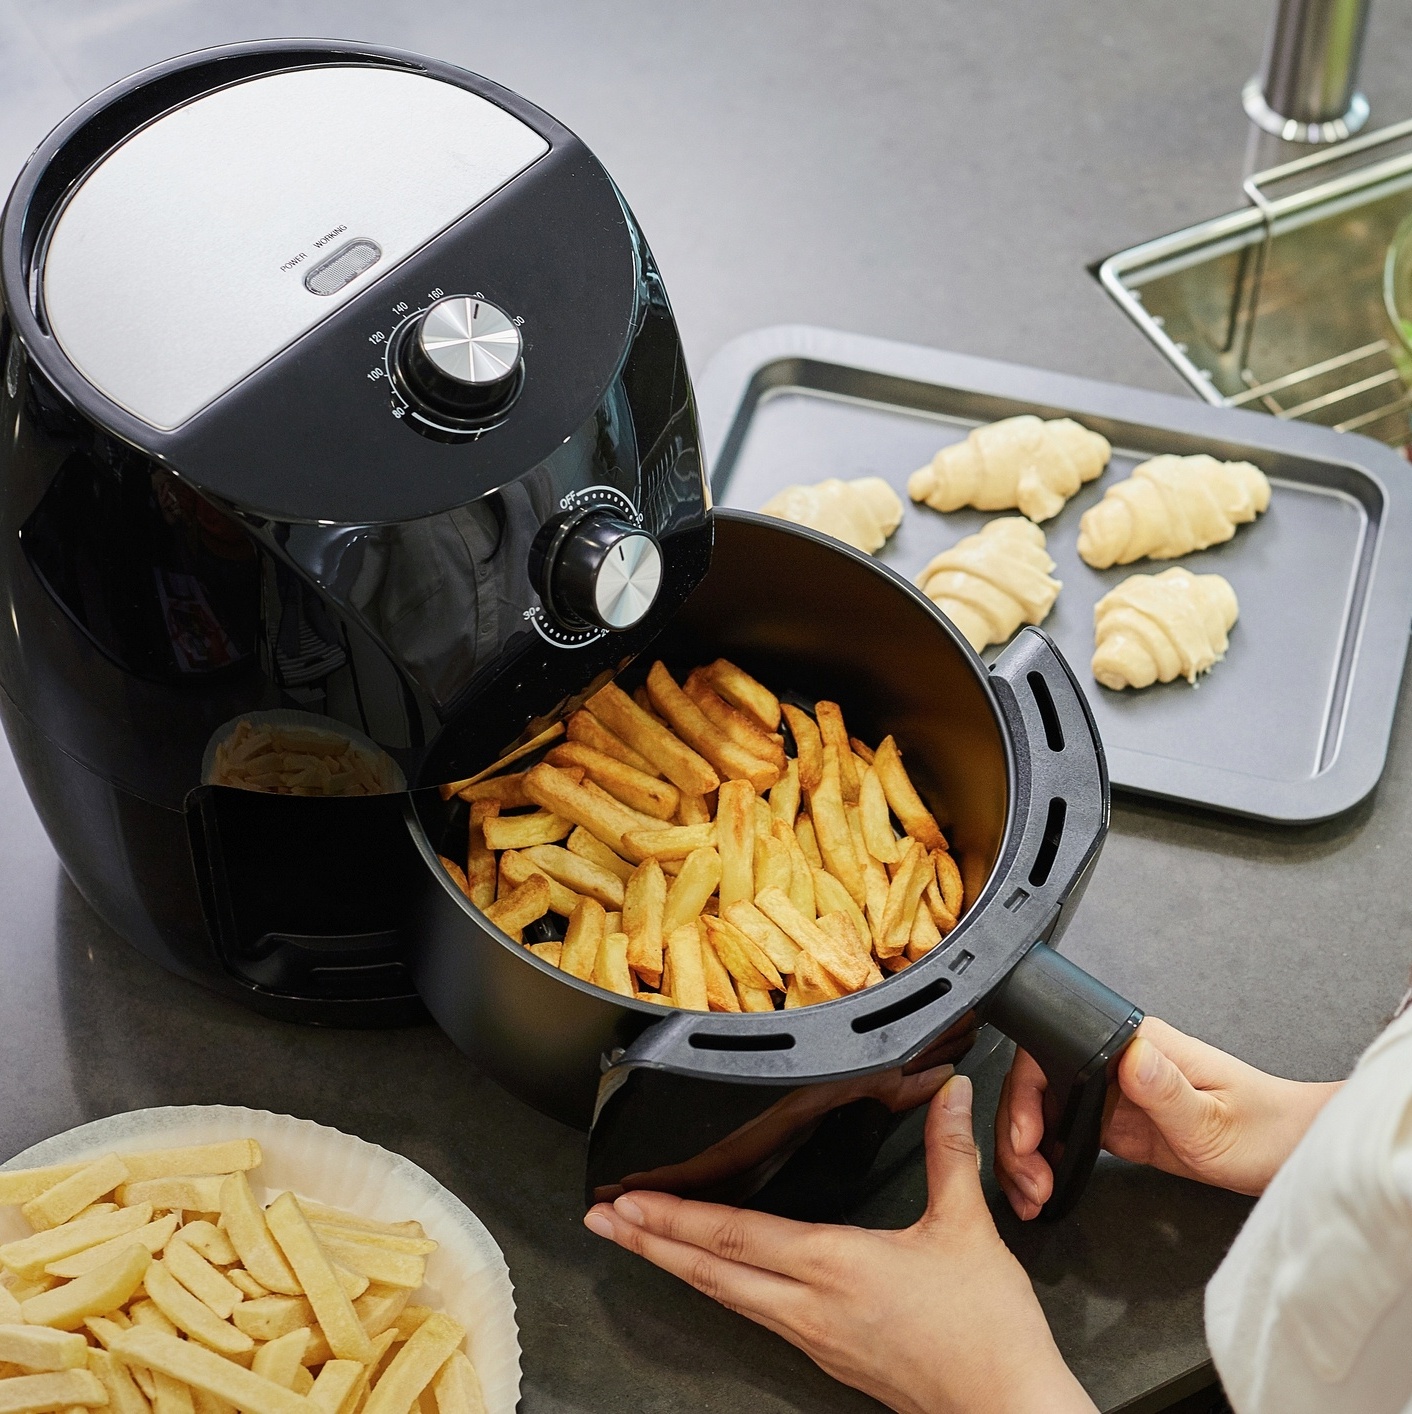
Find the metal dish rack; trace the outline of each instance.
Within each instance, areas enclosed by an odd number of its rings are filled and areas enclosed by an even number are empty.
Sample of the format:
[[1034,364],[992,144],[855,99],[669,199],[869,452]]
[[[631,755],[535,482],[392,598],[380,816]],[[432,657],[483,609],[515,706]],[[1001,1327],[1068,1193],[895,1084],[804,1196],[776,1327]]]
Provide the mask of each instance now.
[[1412,120],[1249,176],[1243,185],[1251,206],[1132,248],[1103,260],[1096,273],[1105,288],[1201,396],[1214,405],[1265,411],[1283,420],[1303,420],[1372,436],[1406,452],[1412,440],[1412,360],[1389,320],[1382,297],[1386,253],[1400,222],[1412,209]]

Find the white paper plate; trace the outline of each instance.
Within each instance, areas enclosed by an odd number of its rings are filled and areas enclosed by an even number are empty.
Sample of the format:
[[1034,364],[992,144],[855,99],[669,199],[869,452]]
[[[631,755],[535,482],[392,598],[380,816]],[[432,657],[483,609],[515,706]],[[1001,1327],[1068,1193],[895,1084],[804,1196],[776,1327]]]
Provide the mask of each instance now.
[[[384,1221],[416,1219],[440,1246],[428,1260],[426,1284],[416,1300],[445,1311],[467,1328],[469,1354],[479,1373],[489,1414],[513,1414],[518,1402],[521,1372],[513,1289],[504,1255],[486,1228],[453,1194],[410,1160],[332,1128],[288,1116],[229,1106],[186,1106],[138,1110],[94,1121],[40,1142],[0,1166],[3,1170],[53,1165],[115,1153],[198,1144],[240,1137],[255,1138],[263,1149],[263,1164],[251,1173],[252,1189],[264,1203],[286,1189],[313,1200]],[[26,1236],[29,1230],[18,1208],[0,1206],[0,1242]]]

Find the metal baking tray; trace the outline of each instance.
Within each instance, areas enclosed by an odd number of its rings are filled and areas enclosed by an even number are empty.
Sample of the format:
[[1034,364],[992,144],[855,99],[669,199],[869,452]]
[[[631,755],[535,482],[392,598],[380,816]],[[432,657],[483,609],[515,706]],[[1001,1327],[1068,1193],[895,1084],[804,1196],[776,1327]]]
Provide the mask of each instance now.
[[[1045,624],[1089,691],[1117,788],[1282,823],[1316,822],[1350,808],[1374,789],[1384,764],[1412,622],[1412,468],[1390,449],[1361,436],[1033,369],[805,326],[780,326],[745,335],[721,349],[698,384],[699,407],[714,495],[720,504],[755,509],[782,486],[830,477],[884,476],[907,505],[903,523],[877,558],[909,582],[931,557],[992,517],[972,510],[943,515],[907,500],[906,478],[942,445],[961,439],[975,425],[1023,412],[1075,418],[1106,436],[1115,448],[1109,469],[1044,526],[1064,589]],[[1275,490],[1269,511],[1226,544],[1178,561],[1195,572],[1220,572],[1235,588],[1242,609],[1225,659],[1194,688],[1182,680],[1133,693],[1104,690],[1090,676],[1093,604],[1127,574],[1168,568],[1168,561],[1093,571],[1078,558],[1075,545],[1080,515],[1142,459],[1165,452],[1250,460],[1270,475]]]

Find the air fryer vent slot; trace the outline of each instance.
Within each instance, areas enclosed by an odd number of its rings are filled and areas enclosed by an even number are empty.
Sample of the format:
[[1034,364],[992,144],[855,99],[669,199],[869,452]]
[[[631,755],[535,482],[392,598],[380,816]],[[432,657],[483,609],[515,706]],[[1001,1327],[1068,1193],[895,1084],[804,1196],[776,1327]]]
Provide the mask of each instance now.
[[697,1049],[721,1051],[779,1051],[792,1049],[796,1044],[793,1034],[772,1032],[755,1035],[736,1033],[708,1033],[692,1033],[689,1039],[690,1046]]
[[1027,680],[1039,711],[1044,728],[1047,743],[1051,751],[1058,752],[1063,751],[1065,744],[1062,726],[1048,685],[1043,675],[1037,671],[1032,671],[1027,676]]
[[1052,870],[1063,834],[1067,811],[1066,801],[1061,797],[1054,797],[1050,802],[1043,836],[1029,875],[1029,882],[1034,888],[1042,887],[1047,881]]
[[951,989],[950,980],[940,977],[904,999],[854,1019],[852,1029],[857,1033],[866,1034],[913,1014],[945,996]]

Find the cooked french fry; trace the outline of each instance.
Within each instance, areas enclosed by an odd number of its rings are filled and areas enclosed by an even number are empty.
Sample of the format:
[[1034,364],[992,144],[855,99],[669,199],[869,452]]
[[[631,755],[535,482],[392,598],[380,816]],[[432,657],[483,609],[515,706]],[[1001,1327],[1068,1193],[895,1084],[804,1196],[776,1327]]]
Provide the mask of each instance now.
[[46,1266],[102,1242],[131,1233],[151,1221],[151,1205],[139,1205],[90,1218],[71,1221],[54,1228],[0,1246],[0,1263],[28,1282],[43,1277]]
[[551,940],[543,942],[526,944],[526,950],[558,969],[562,964],[563,942]]
[[542,762],[526,773],[525,791],[535,803],[579,825],[616,853],[627,857],[629,852],[623,845],[624,835],[641,827],[638,815],[610,798],[601,798],[583,784],[574,783],[563,771]]
[[665,951],[671,970],[671,993],[678,1007],[701,1011],[709,1011],[709,1004],[702,952],[702,943],[696,923],[692,920],[667,935]]
[[825,870],[814,871],[817,913],[820,917],[832,913],[843,913],[851,920],[860,937],[865,940],[871,940],[871,932],[863,912],[840,882]]
[[628,963],[638,977],[655,988],[661,983],[664,939],[663,919],[667,890],[664,876],[657,859],[649,859],[637,868],[627,885],[622,906],[622,926],[628,937]]
[[959,869],[953,857],[945,850],[934,850],[931,854],[931,860],[944,904],[953,918],[959,918],[964,906],[964,888]]
[[434,1390],[437,1414],[487,1414],[479,1378],[474,1366],[462,1351],[456,1350],[450,1355],[435,1379]]
[[941,933],[928,908],[923,904],[918,907],[910,930],[908,943],[905,951],[910,960],[917,961],[941,942]]
[[365,1330],[371,1339],[394,1327],[410,1299],[411,1291],[407,1288],[386,1288],[379,1290],[377,1294],[369,1293],[354,1303],[356,1313]]
[[563,971],[584,981],[591,981],[600,946],[606,932],[606,914],[601,904],[590,898],[583,898],[570,919],[563,943],[560,966]]
[[791,978],[784,1005],[788,1009],[825,1002],[846,994],[845,990],[833,976],[813,957],[807,952],[801,951],[797,968]]
[[911,840],[901,863],[891,882],[881,933],[875,941],[875,950],[879,958],[896,956],[904,951],[909,940],[913,916],[925,890],[930,864],[927,853],[919,842]]
[[902,850],[893,832],[884,791],[876,770],[870,767],[864,774],[860,783],[859,804],[864,841],[868,852],[874,859],[889,865],[898,862]]
[[41,1372],[81,1368],[86,1364],[88,1345],[84,1336],[76,1332],[63,1331],[44,1326],[15,1324],[0,1326],[0,1360],[22,1366],[29,1370]]
[[[772,826],[773,836],[786,850],[790,867],[789,883],[783,886],[798,910],[807,917],[815,916],[816,912],[813,878],[813,866],[805,854],[795,830],[780,820],[776,820]],[[758,884],[757,892],[771,884],[763,881]]]
[[922,843],[927,850],[947,850],[946,840],[934,816],[926,808],[904,768],[900,750],[890,734],[878,745],[873,764],[881,782],[889,805],[908,835]]
[[487,817],[482,825],[486,846],[494,850],[517,849],[539,844],[554,843],[567,837],[573,829],[572,822],[549,811],[540,810],[530,814],[506,816],[499,815]]
[[484,826],[487,820],[497,817],[502,806],[500,802],[492,799],[482,799],[471,803],[466,872],[467,893],[473,904],[483,911],[494,903],[496,895],[496,863],[494,853],[485,840]]
[[575,855],[613,874],[625,884],[631,876],[635,866],[617,854],[598,838],[581,826],[576,826],[567,842],[567,849]]
[[245,1301],[235,1308],[231,1318],[236,1327],[255,1340],[264,1341],[276,1340],[298,1329],[311,1326],[315,1321],[313,1308],[305,1298],[282,1295],[271,1295]]
[[958,919],[947,909],[937,881],[934,876],[928,877],[923,896],[923,900],[942,936],[946,935],[957,925]]
[[678,737],[675,733],[611,682],[588,700],[588,709],[634,750],[646,759],[684,793],[703,795],[717,788],[721,779],[707,759]]
[[785,975],[792,973],[800,950],[799,945],[757,908],[753,902],[733,904],[724,914],[725,919],[752,940],[780,974]]
[[179,1240],[192,1246],[209,1262],[217,1266],[230,1266],[240,1260],[227,1234],[222,1230],[207,1220],[192,1220],[181,1227]]
[[784,774],[769,792],[769,805],[774,816],[792,830],[799,810],[801,795],[799,764],[797,758],[788,758]]
[[333,1359],[324,1363],[307,1396],[321,1414],[338,1414],[363,1373],[364,1367],[357,1362]]
[[767,733],[776,732],[780,724],[781,708],[778,698],[755,679],[731,662],[721,657],[705,668],[705,673],[712,686],[727,701],[747,714]]
[[874,750],[858,738],[850,737],[850,744],[856,756],[860,758],[865,765],[872,765],[875,757]]
[[824,867],[824,861],[819,849],[816,835],[811,817],[801,813],[796,820],[795,830],[796,840],[805,858],[811,867]]
[[300,1282],[335,1357],[366,1362],[371,1358],[371,1346],[348,1297],[339,1283],[330,1264],[329,1255],[345,1263],[345,1255],[337,1249],[327,1256],[292,1193],[283,1193],[267,1208],[266,1217],[271,1233]]
[[710,823],[687,826],[672,826],[651,830],[634,830],[625,837],[625,846],[641,858],[683,859],[695,850],[713,847],[717,841],[718,824]]
[[199,1176],[171,1176],[128,1182],[117,1189],[118,1202],[125,1208],[148,1204],[155,1210],[180,1210],[206,1213],[219,1210],[219,1194],[223,1178],[219,1175]]
[[82,1276],[23,1302],[21,1306],[24,1321],[29,1324],[51,1326],[64,1330],[78,1329],[87,1317],[103,1315],[125,1304],[143,1281],[153,1259],[145,1247],[135,1244],[107,1263]]
[[497,805],[498,809],[509,810],[525,807],[531,803],[523,794],[524,773],[520,772],[485,779],[466,786],[453,793],[470,804],[484,803]]
[[716,831],[721,870],[719,889],[721,907],[740,900],[753,900],[756,891],[754,881],[755,805],[758,798],[747,780],[728,780],[719,787]]
[[760,728],[751,717],[718,695],[703,670],[698,668],[690,674],[683,685],[684,692],[719,730],[754,757],[771,762],[783,771],[787,762],[781,741]]
[[852,952],[862,963],[867,970],[864,986],[871,986],[882,980],[882,975],[871,952],[867,929],[860,933],[850,914],[840,911],[822,914],[817,921],[819,929],[842,947]]
[[674,817],[674,823],[682,825],[690,825],[709,824],[712,819],[712,813],[705,796],[688,794],[683,792],[680,797],[677,811]]
[[568,739],[599,751],[645,774],[660,778],[662,774],[659,768],[638,752],[588,710],[581,709],[570,716],[567,725]]
[[492,923],[513,936],[549,911],[551,890],[547,879],[535,872],[527,881],[500,898],[484,912],[485,917]]
[[219,1206],[225,1230],[237,1252],[244,1267],[254,1279],[271,1292],[295,1296],[302,1295],[302,1286],[280,1252],[268,1229],[265,1214],[254,1198],[248,1180],[243,1173],[233,1173],[222,1181]]
[[107,1392],[110,1414],[150,1414],[150,1407],[146,1398],[136,1383],[129,1368],[105,1349],[86,1348],[87,1366]]
[[654,775],[639,770],[606,753],[581,743],[569,742],[553,749],[545,758],[549,763],[558,767],[581,766],[587,776],[628,807],[662,820],[670,820],[678,807],[680,792],[678,788]]
[[252,1372],[287,1388],[292,1388],[297,1374],[302,1368],[302,1360],[311,1337],[311,1328],[301,1327],[259,1347],[255,1352],[251,1367]]
[[179,1215],[171,1213],[132,1231],[80,1251],[70,1256],[45,1266],[45,1273],[50,1276],[65,1279],[76,1278],[112,1259],[135,1241],[141,1244],[153,1255],[160,1253],[177,1229]]
[[580,895],[594,897],[606,907],[622,909],[624,897],[624,881],[618,874],[564,848],[552,845],[530,847],[522,855],[549,879]]
[[204,1302],[193,1295],[173,1276],[164,1258],[151,1263],[144,1277],[144,1282],[148,1295],[165,1316],[179,1329],[213,1349],[227,1355],[240,1355],[253,1349],[253,1340],[242,1331],[214,1313]]
[[714,1012],[740,1012],[741,1008],[732,976],[710,941],[704,926],[707,920],[703,918],[698,920],[698,930],[701,940],[701,955],[706,987],[708,1008]]
[[442,855],[438,855],[439,862],[460,891],[469,898],[470,888],[466,875],[460,866],[454,861]]
[[544,882],[549,892],[548,910],[566,918],[572,914],[581,896],[541,869],[524,853],[514,850],[506,850],[499,856],[500,896],[507,899],[513,890],[537,878]]
[[868,973],[867,965],[855,954],[842,947],[811,920],[807,919],[794,908],[787,895],[775,888],[763,892],[755,901],[757,908],[826,969],[850,992],[865,986]]
[[109,1402],[109,1395],[95,1375],[87,1369],[71,1369],[59,1372],[17,1376],[0,1380],[0,1414],[34,1414],[34,1411],[102,1406]]
[[202,1389],[236,1406],[247,1414],[318,1414],[317,1408],[309,1400],[194,1342],[149,1329],[136,1328],[125,1332],[113,1343],[112,1352],[121,1360],[157,1370],[196,1389]]
[[223,1320],[229,1319],[236,1306],[244,1300],[243,1293],[231,1283],[187,1241],[175,1241],[167,1245],[163,1260],[170,1273],[193,1295],[209,1307],[214,1314]]
[[240,1289],[248,1301],[265,1297],[270,1294],[267,1289],[253,1278],[250,1273],[243,1268],[231,1268],[226,1274],[229,1280]]
[[773,995],[770,991],[750,988],[736,981],[736,990],[743,1012],[750,1013],[772,1012],[776,1009]]
[[21,1212],[35,1232],[50,1229],[68,1221],[127,1181],[130,1175],[122,1160],[112,1153],[89,1164],[22,1205]]
[[842,798],[837,750],[831,740],[823,748],[823,766],[819,783],[810,796],[811,815],[819,849],[826,869],[840,881],[857,904],[863,904],[866,898],[861,861],[857,855]]
[[768,835],[756,834],[753,868],[753,884],[756,891],[769,887],[779,887],[789,893],[792,881],[791,853],[788,846],[772,834]]
[[700,848],[688,855],[679,874],[668,889],[663,910],[663,936],[670,936],[675,930],[696,919],[719,884],[721,873],[720,857],[714,849]]
[[603,804],[616,808],[635,821],[637,830],[651,830],[661,828],[667,823],[624,804],[593,781],[585,779],[582,783],[583,789],[590,797]]
[[649,672],[646,685],[653,704],[680,738],[709,762],[724,779],[747,779],[756,792],[767,791],[779,778],[783,767],[755,756],[735,742],[710,720],[682,690],[661,662],[656,661]]
[[405,1414],[455,1350],[460,1347],[466,1336],[464,1328],[442,1312],[434,1312],[426,1318],[405,1342],[374,1385],[363,1408],[363,1414]]
[[869,935],[874,943],[882,936],[890,884],[886,866],[864,850],[864,875],[866,895],[865,911],[869,927]]
[[735,980],[743,986],[756,991],[784,990],[784,983],[779,972],[766,952],[747,934],[727,918],[703,918],[707,940]]
[[838,754],[841,791],[845,804],[857,803],[859,784],[852,750],[841,709],[836,702],[821,700],[815,704],[815,715],[821,738],[825,745],[832,744]]
[[797,765],[801,791],[810,795],[817,787],[823,770],[823,742],[818,726],[812,716],[791,704],[785,703],[782,707],[784,718],[795,744]]

